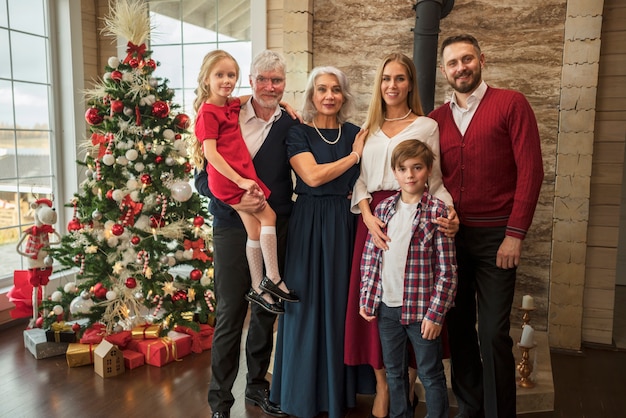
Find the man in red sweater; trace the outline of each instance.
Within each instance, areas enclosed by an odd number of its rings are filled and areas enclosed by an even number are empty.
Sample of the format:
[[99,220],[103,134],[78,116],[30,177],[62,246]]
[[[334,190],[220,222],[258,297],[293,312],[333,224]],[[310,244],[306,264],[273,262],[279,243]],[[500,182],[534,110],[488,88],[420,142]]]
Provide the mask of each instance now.
[[[490,87],[482,79],[481,71],[486,60],[477,41],[472,35],[461,35],[444,39],[441,48],[441,70],[454,91],[449,102],[434,110],[430,115],[439,125],[443,182],[451,194],[460,220],[460,229],[456,236],[458,271],[458,285],[454,308],[449,311],[447,318],[452,366],[452,386],[459,405],[459,417],[515,418],[516,414],[515,362],[512,351],[513,343],[509,335],[511,310],[515,287],[516,269],[520,261],[523,240],[531,224],[543,179],[543,168],[538,127],[533,111],[525,97],[519,92]],[[478,332],[475,330],[478,311]]]

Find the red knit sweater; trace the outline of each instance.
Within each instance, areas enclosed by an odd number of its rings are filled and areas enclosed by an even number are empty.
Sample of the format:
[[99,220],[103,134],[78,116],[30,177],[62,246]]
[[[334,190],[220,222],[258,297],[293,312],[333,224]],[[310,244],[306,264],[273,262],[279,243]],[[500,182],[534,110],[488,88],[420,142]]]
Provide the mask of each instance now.
[[526,98],[519,92],[488,87],[464,135],[460,133],[454,121],[449,103],[442,105],[429,115],[439,123],[441,162],[444,184],[452,196],[455,208],[463,225],[475,227],[507,226],[507,235],[523,239],[531,224],[543,179],[543,168],[539,134],[535,116]]

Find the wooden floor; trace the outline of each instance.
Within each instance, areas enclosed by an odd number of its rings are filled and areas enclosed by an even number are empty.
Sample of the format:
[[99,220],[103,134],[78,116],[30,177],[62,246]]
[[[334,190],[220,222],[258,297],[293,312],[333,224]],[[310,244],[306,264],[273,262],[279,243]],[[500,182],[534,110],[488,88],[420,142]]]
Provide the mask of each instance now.
[[[26,323],[21,321],[0,327],[0,417],[53,418],[111,417],[154,418],[210,417],[211,413],[206,400],[207,390],[210,377],[210,351],[189,355],[179,362],[175,362],[160,368],[146,365],[109,379],[102,379],[88,366],[69,369],[64,356],[37,360],[24,348],[22,332]],[[552,352],[555,393],[555,412],[524,414],[521,418],[596,418],[626,417],[626,351],[607,350],[601,347],[587,347],[579,354]],[[232,418],[255,418],[266,417],[259,408],[246,406],[243,401],[245,364],[233,388],[237,400],[231,412]],[[347,412],[346,418],[368,418],[372,400],[371,395],[358,398],[358,407]],[[425,406],[421,402],[415,417],[425,417]],[[457,411],[451,410],[451,417]]]

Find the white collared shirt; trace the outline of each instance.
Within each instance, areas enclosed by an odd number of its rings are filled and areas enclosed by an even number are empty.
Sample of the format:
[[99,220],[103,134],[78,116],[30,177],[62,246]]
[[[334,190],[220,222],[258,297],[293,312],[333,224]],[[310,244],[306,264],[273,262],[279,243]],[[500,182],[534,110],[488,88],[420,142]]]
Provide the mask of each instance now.
[[480,85],[476,89],[467,99],[467,108],[464,108],[459,105],[456,100],[456,96],[453,92],[450,102],[450,106],[454,120],[461,134],[464,135],[473,117],[480,102],[486,93],[487,85],[483,80]]
[[264,119],[257,117],[254,108],[251,104],[252,98],[240,107],[239,123],[242,135],[250,154],[253,159],[261,147],[265,140],[274,122],[279,119],[282,113],[281,108],[277,106],[273,116],[269,121],[265,121]]

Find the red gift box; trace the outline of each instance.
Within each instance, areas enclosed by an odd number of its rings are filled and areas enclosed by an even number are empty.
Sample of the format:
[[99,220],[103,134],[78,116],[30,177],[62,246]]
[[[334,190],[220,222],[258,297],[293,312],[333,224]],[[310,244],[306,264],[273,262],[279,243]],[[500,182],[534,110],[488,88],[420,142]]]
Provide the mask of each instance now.
[[80,344],[99,344],[106,335],[106,326],[101,323],[95,323],[89,328],[85,330],[80,340]]
[[124,364],[126,369],[133,369],[145,365],[145,358],[143,354],[139,352],[133,351],[128,349],[126,350],[121,350],[124,358]]
[[207,324],[198,324],[201,330],[196,331],[188,327],[180,326],[176,326],[175,331],[184,333],[190,335],[192,338],[192,352],[196,353],[200,353],[205,350],[211,349],[214,331],[214,327]]
[[143,354],[145,359],[145,363],[155,366],[161,367],[173,361],[178,361],[191,352],[191,346],[192,340],[190,335],[180,333],[172,331],[165,337],[157,339],[133,340],[129,343],[128,348]]

